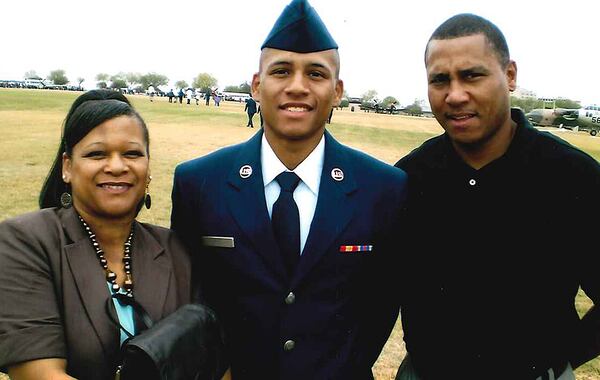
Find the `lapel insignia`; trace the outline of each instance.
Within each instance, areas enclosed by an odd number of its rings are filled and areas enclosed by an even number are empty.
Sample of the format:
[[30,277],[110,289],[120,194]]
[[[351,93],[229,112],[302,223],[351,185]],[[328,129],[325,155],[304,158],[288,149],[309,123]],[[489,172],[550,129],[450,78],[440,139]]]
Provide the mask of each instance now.
[[252,167],[249,165],[244,165],[240,168],[239,173],[240,177],[244,179],[249,178],[252,174]]
[[331,172],[331,177],[336,181],[342,181],[344,178],[344,174],[342,170],[336,167],[337,168],[333,168]]

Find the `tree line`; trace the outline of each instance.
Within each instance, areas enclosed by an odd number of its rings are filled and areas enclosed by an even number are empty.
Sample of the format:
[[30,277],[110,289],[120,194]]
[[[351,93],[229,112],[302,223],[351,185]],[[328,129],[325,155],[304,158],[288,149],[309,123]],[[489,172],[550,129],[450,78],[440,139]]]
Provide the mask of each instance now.
[[[121,89],[126,88],[138,92],[144,92],[151,84],[155,87],[168,85],[169,80],[167,76],[153,72],[144,74],[131,72],[120,72],[115,74],[100,73],[95,76],[97,88],[104,88]],[[191,86],[184,80],[175,81],[175,88],[185,89],[191,87],[204,91],[210,91],[218,85],[217,79],[209,73],[200,73],[191,81]],[[372,89],[362,94],[361,99],[362,106],[372,106],[376,104],[383,108],[389,108],[392,104],[399,106],[398,100],[392,96],[387,96],[379,101],[377,91]],[[530,97],[522,98],[511,96],[511,106],[520,108],[526,113],[533,109],[548,108],[548,102],[540,99]],[[64,69],[51,70],[46,79],[57,85],[64,85],[70,82]],[[551,108],[567,108],[572,109],[581,108],[580,102],[565,98],[559,98],[554,100]],[[239,85],[230,85],[225,87],[224,91],[251,94],[251,86],[247,81]],[[415,116],[423,113],[422,106],[423,100],[417,99],[405,108],[405,112]],[[42,80],[35,70],[25,72],[25,78]],[[345,91],[340,107],[349,107],[348,95]],[[79,88],[86,79],[79,76],[76,80]]]
[[[70,82],[66,75],[66,70],[58,69],[56,70],[52,70],[45,79],[50,81],[57,85],[65,85]],[[24,74],[25,79],[32,79],[43,80],[44,78],[38,75],[35,70],[30,70]],[[77,83],[80,88],[85,79],[79,76],[76,80]]]
[[[133,72],[119,72],[115,74],[99,73],[95,76],[97,88],[125,89],[130,89],[136,92],[144,92],[151,84],[155,87],[169,85],[169,77],[155,72],[150,72],[145,74]],[[203,91],[210,90],[217,87],[218,83],[217,79],[209,73],[199,73],[192,81],[190,86],[186,80],[179,80],[175,82],[175,88],[185,89],[189,87],[198,88]],[[55,85],[64,85],[70,82],[66,74],[65,70],[59,69],[51,71],[45,79],[51,80]],[[27,79],[35,79],[44,80],[35,70],[28,70],[24,76]],[[80,88],[85,79],[79,76],[76,81]],[[248,89],[248,94],[250,86],[245,82]],[[247,91],[238,91],[242,93]]]
[[[131,72],[127,73],[120,72],[112,75],[105,73],[98,73],[95,78],[97,82],[96,86],[99,88],[108,88],[119,89],[126,88],[131,89],[137,92],[143,92],[151,85],[156,87],[169,85],[169,77],[158,73],[152,72],[144,74]],[[202,89],[202,91],[210,90],[218,85],[217,79],[209,73],[199,73],[192,81],[190,86],[186,80],[179,80],[175,82],[175,87],[182,89],[190,87]]]
[[554,99],[550,102],[547,100],[529,97],[525,98],[520,98],[513,96],[510,97],[511,103],[511,107],[521,108],[523,112],[527,113],[534,109],[553,108],[559,108],[576,109],[581,108],[580,102],[565,98],[560,98]]

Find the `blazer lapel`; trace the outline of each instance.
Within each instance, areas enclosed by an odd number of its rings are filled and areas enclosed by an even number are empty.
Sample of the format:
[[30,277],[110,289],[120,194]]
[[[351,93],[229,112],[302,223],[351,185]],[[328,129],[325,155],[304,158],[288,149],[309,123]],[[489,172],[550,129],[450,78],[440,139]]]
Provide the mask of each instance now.
[[64,246],[67,261],[77,289],[88,318],[96,332],[107,358],[113,357],[113,353],[118,349],[118,328],[107,319],[105,307],[109,294],[105,275],[92,246],[79,220],[76,211],[72,208],[62,211],[61,216],[61,222],[68,237],[72,243]]
[[[319,191],[317,205],[305,247],[292,281],[292,288],[296,287],[305,275],[315,266],[318,261],[327,251],[333,242],[343,231],[353,216],[356,205],[350,201],[350,195],[356,191],[357,187],[354,177],[351,163],[346,157],[345,152],[346,148],[337,142],[329,133],[325,130],[325,149],[324,162]],[[335,168],[343,171],[343,180],[334,180],[332,173]]]
[[[176,305],[176,292],[169,288],[170,284],[170,278],[173,272],[171,259],[164,251],[164,249],[142,224],[135,222],[134,239],[132,250],[132,274],[134,287],[133,292],[135,299],[143,306],[154,322],[156,322],[164,317],[166,303]],[[171,293],[171,297],[167,296]]]
[[[262,136],[262,131],[258,131],[248,142],[243,145],[239,154],[235,161],[227,180],[229,187],[225,193],[226,201],[229,206],[230,210],[240,229],[252,243],[256,252],[266,261],[268,267],[282,279],[286,280],[287,276],[283,260],[273,234],[271,223],[266,206],[261,166],[260,155]],[[241,167],[251,168],[251,175],[241,175]]]

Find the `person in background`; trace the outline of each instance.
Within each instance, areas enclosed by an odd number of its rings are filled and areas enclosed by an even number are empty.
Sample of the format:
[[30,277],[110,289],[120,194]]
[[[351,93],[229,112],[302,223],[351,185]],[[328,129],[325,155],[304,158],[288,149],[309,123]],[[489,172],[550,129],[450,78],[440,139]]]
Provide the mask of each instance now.
[[[574,234],[572,226],[600,216],[600,166],[595,159],[556,136],[533,128],[520,109],[510,109],[510,94],[517,86],[517,65],[510,57],[507,43],[500,29],[488,20],[474,14],[459,14],[448,19],[433,32],[425,49],[428,95],[432,110],[444,133],[427,141],[397,163],[410,176],[406,224],[410,238],[398,276],[402,295],[402,321],[407,353],[396,379],[561,379],[575,379],[572,370],[600,354],[600,262],[595,233]],[[580,319],[574,306],[579,287],[591,298],[594,306]]]
[[260,126],[262,129],[264,122],[261,110],[260,103],[258,100],[257,103],[256,101],[258,107],[257,108],[257,112],[259,115],[260,122]]
[[396,107],[396,102],[392,102],[389,107],[389,113],[390,115],[395,113]]
[[257,111],[257,106],[256,101],[252,98],[252,94],[245,102],[245,111],[247,112],[248,116],[248,122],[246,127],[254,128],[253,127],[253,117],[254,115]]
[[152,84],[150,84],[147,91],[150,98],[150,100],[152,103],[155,95],[156,90]]
[[186,101],[189,106],[191,103],[191,101],[194,97],[194,90],[192,88],[188,88],[186,91]]

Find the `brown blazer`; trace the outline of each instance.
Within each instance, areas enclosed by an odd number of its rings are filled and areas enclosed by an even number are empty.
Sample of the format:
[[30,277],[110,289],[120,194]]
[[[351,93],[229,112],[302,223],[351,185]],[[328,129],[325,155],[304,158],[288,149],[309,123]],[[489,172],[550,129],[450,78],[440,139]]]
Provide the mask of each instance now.
[[[45,209],[3,221],[0,225],[0,369],[24,361],[45,358],[67,358],[67,373],[79,379],[113,379],[119,348],[119,330],[108,318],[105,306],[109,293],[104,273],[75,211],[71,209]],[[132,253],[132,269],[135,297],[146,309],[151,318],[156,321],[175,311],[180,305],[190,302],[190,270],[189,259],[183,247],[169,229],[136,222]]]

